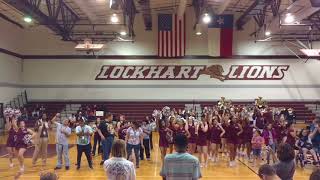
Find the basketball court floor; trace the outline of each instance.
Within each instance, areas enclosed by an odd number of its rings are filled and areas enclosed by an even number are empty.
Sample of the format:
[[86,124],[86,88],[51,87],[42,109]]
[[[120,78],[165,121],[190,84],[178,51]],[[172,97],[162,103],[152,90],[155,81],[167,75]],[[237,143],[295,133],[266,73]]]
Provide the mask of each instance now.
[[[228,180],[252,180],[259,179],[257,175],[257,168],[251,166],[246,160],[238,159],[237,166],[234,168],[228,168],[226,158],[223,158],[217,165],[210,162],[207,168],[201,168],[203,179]],[[59,179],[64,180],[74,179],[81,180],[108,179],[107,178],[103,169],[99,164],[101,159],[100,155],[93,157],[94,163],[94,170],[89,170],[84,153],[82,158],[81,169],[77,171],[75,166],[76,158],[76,145],[72,144],[69,151],[70,153],[71,167],[69,171],[64,170],[64,169],[56,171],[59,176]],[[41,163],[38,159],[38,165],[32,168],[31,159],[33,151],[32,147],[27,150],[26,155],[25,163],[26,165],[24,174],[20,176],[20,179],[25,180],[35,180],[39,179],[39,175],[41,172],[54,171],[53,169],[56,163],[56,156],[54,140],[54,132],[51,132],[50,143],[48,147],[48,159],[46,167],[42,167]],[[161,165],[160,152],[158,146],[158,134],[154,133],[154,148],[151,154],[151,161],[141,161],[140,168],[136,170],[137,178],[139,180],[151,180],[162,179],[159,175]],[[1,180],[14,179],[18,171],[17,159],[14,160],[15,164],[14,168],[9,168],[8,160],[6,155],[5,148],[6,136],[1,135],[0,140],[0,178]],[[296,180],[307,180],[312,170],[313,169],[307,167],[306,169],[297,168],[294,178]],[[75,135],[73,134],[70,139],[70,143],[75,143]]]

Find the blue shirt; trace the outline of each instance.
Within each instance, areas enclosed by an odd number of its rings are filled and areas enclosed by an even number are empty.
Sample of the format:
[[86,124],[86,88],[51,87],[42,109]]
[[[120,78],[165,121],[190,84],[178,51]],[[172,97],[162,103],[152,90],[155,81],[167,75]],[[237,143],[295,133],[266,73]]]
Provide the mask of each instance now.
[[55,124],[57,125],[56,130],[56,142],[57,144],[68,145],[68,137],[71,133],[71,128],[63,125],[59,123],[56,122]]
[[174,154],[169,154],[165,156],[164,163],[162,169],[160,173],[161,176],[166,178],[166,180],[196,180],[202,177],[201,176],[199,161],[198,158],[188,153],[172,153]]

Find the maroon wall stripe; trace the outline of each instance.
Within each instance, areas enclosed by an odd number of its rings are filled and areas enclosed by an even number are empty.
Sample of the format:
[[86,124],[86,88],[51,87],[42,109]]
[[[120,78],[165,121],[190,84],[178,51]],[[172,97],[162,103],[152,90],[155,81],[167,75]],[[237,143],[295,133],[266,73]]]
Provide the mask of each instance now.
[[184,51],[183,49],[184,52],[184,56],[186,53],[186,16],[184,13]]
[[165,34],[166,38],[165,36],[166,40],[166,55],[168,58],[169,52],[168,54],[169,46],[168,48],[169,42],[168,43],[169,39],[169,32],[167,31],[165,32],[166,36]]
[[177,15],[175,14],[174,28],[174,32],[175,30],[174,34],[175,32],[175,55],[177,58]]
[[233,29],[227,28],[223,29],[222,27],[220,30],[220,56],[223,57],[231,57],[232,55],[233,39]]
[[182,36],[182,34],[181,27],[182,29],[181,20],[179,20],[179,44],[180,44],[179,48],[180,46],[179,51],[179,56],[182,56],[181,52],[182,54],[181,50],[183,49],[181,49],[182,45],[182,38],[181,40]]

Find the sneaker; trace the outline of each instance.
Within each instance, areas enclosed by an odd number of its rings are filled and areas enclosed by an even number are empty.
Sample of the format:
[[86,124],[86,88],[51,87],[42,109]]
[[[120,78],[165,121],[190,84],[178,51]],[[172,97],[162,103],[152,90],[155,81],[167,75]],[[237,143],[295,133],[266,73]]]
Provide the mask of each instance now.
[[11,162],[9,165],[10,168],[13,168],[14,166],[13,162],[12,164]]
[[100,163],[100,165],[103,165],[104,163],[103,159]]
[[25,170],[25,169],[24,166],[20,167],[20,171],[22,174]]
[[78,165],[76,169],[79,170],[80,169],[80,165],[79,167]]
[[136,165],[137,170],[139,167],[139,165]]
[[93,170],[93,166],[91,165],[89,165],[89,168]]
[[203,164],[201,162],[200,164],[200,168],[203,168]]
[[68,170],[71,168],[68,166],[66,166],[65,169]]
[[60,167],[55,167],[54,170],[59,170],[63,168]]
[[147,161],[150,161],[152,159],[148,158],[147,157]]

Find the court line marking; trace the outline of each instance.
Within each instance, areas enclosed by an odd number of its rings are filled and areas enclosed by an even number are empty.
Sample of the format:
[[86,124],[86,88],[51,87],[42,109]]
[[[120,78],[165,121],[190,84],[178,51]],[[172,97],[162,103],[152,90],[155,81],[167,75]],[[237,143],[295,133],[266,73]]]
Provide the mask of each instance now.
[[256,175],[259,176],[258,173],[245,163],[239,159],[237,159],[239,162],[245,166]]

